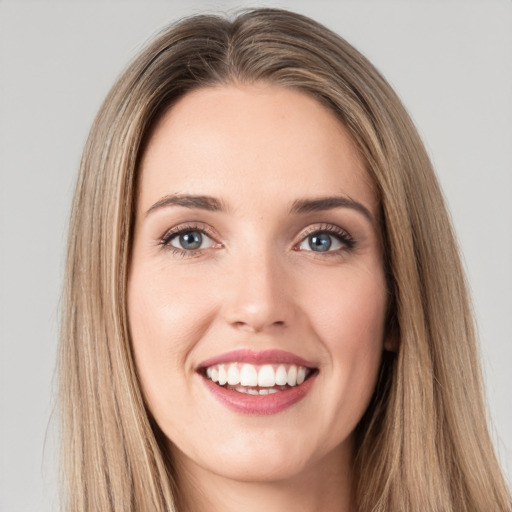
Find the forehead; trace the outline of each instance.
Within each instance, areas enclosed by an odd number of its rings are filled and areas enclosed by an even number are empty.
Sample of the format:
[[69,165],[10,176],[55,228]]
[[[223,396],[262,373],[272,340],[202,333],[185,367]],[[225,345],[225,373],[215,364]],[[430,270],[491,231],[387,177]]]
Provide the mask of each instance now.
[[364,203],[375,215],[377,207],[372,185],[363,161],[349,132],[331,111],[314,98],[298,90],[271,85],[261,84],[248,86],[223,86],[203,88],[187,94],[165,113],[153,131],[141,161],[139,199],[142,207],[149,207],[151,202],[166,194],[179,193],[204,194],[241,202],[274,201],[291,202],[298,197],[318,197],[342,194]]

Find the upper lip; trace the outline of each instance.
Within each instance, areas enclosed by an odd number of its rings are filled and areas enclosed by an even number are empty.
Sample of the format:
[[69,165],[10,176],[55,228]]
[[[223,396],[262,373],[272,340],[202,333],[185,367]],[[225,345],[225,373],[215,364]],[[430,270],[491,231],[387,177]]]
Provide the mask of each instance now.
[[281,363],[286,364],[293,364],[311,369],[315,369],[315,364],[300,357],[292,353],[280,350],[260,350],[260,351],[245,349],[238,349],[218,355],[199,364],[198,369],[205,368],[219,364],[237,362],[257,365],[268,364],[277,364]]

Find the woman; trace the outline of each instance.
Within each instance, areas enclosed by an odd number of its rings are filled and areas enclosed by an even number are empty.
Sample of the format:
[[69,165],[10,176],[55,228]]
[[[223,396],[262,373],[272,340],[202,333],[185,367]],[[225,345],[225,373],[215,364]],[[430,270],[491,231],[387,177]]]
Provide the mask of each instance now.
[[487,432],[473,328],[465,283],[448,217],[428,158],[409,117],[393,91],[367,60],[340,38],[308,18],[284,11],[264,9],[246,12],[233,21],[205,15],[188,19],[162,32],[118,80],[98,114],[84,152],[71,220],[61,351],[64,468],[68,485],[68,507],[72,510],[268,510],[396,511],[401,510],[510,511],[510,499]]

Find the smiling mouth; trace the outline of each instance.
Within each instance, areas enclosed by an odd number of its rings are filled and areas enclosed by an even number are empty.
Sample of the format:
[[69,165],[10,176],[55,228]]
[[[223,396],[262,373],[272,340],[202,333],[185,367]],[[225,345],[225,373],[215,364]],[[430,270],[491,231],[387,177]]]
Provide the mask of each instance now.
[[199,370],[202,376],[225,389],[251,395],[270,395],[299,387],[319,370],[295,364],[270,364],[256,365],[248,363],[232,362],[212,365]]

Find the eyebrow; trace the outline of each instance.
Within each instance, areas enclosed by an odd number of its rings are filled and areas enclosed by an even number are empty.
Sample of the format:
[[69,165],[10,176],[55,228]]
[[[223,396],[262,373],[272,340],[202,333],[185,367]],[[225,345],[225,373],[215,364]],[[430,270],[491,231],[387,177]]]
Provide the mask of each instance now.
[[369,209],[362,204],[346,196],[333,196],[314,199],[303,199],[294,201],[290,211],[292,213],[302,213],[300,214],[330,210],[337,208],[348,208],[353,209],[364,215],[370,222],[374,223],[374,218]]
[[170,206],[179,206],[192,209],[201,209],[209,211],[226,211],[227,209],[222,201],[210,196],[198,195],[172,194],[163,197],[149,208],[146,213],[146,216],[156,210]]
[[[331,210],[337,208],[348,208],[356,210],[365,216],[370,222],[374,222],[373,214],[362,204],[346,196],[332,196],[313,199],[301,199],[294,201],[290,209],[290,213],[295,214],[303,214]],[[179,206],[192,209],[201,209],[214,212],[224,212],[228,210],[225,204],[219,199],[209,196],[202,195],[172,194],[163,197],[150,207],[146,212],[146,216],[156,210],[171,206]]]

